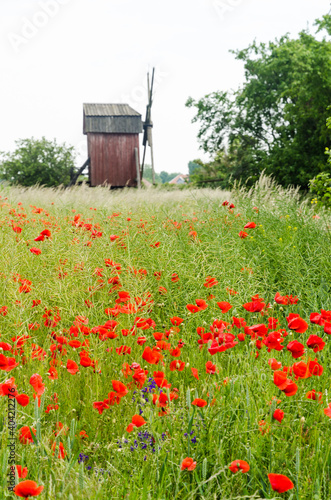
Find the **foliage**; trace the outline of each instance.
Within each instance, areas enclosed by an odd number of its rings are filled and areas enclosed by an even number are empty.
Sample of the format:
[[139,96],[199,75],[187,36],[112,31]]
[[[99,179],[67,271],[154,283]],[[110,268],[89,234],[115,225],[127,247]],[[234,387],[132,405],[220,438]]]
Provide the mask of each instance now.
[[192,176],[194,174],[195,170],[200,168],[201,164],[201,160],[193,160],[195,161],[190,161],[188,164],[188,171],[190,176]]
[[[285,186],[292,184],[306,188],[311,177],[325,170],[324,149],[331,144],[331,132],[325,128],[325,122],[328,115],[327,109],[331,101],[331,43],[329,39],[318,40],[307,31],[301,31],[297,39],[292,39],[287,34],[274,42],[258,44],[254,42],[246,49],[233,52],[238,60],[243,61],[245,68],[245,82],[243,87],[234,92],[214,92],[197,101],[189,97],[185,106],[195,109],[196,114],[192,121],[201,123],[198,138],[204,151],[213,155],[226,154],[229,169],[233,178],[247,180],[250,185],[254,184],[263,170],[275,177],[278,182]],[[320,29],[328,29],[330,19],[325,15],[322,21],[315,21]],[[220,162],[221,176],[223,176],[224,162]]]
[[320,206],[324,206],[327,208],[331,208],[331,178],[330,173],[324,172],[319,174],[313,179],[309,182],[310,189],[310,193],[315,196],[311,202]]
[[0,153],[2,157],[0,165],[0,178],[8,181],[12,184],[18,184],[24,186],[32,186],[38,184],[48,187],[68,184],[75,170],[74,161],[74,148],[66,146],[65,144],[59,145],[56,140],[52,141],[46,140],[44,136],[42,139],[24,139],[16,141],[17,149],[11,153]]

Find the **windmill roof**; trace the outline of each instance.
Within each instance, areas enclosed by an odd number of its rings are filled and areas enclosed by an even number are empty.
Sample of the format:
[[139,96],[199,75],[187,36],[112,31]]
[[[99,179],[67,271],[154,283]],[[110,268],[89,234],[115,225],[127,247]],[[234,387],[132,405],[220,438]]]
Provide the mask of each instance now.
[[112,104],[90,103],[84,103],[83,106],[85,116],[100,116],[104,117],[109,116],[141,116],[141,114],[136,111],[127,104]]

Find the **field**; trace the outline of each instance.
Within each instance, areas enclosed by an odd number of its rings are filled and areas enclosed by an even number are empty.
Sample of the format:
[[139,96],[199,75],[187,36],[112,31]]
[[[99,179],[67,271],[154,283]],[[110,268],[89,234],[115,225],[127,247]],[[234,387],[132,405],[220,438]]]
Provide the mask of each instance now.
[[84,186],[68,190],[1,188],[0,322],[1,498],[19,498],[8,489],[12,463],[28,469],[26,477],[13,477],[14,482],[34,481],[44,488],[36,498],[153,500],[158,499],[331,499],[331,385],[330,214],[316,211],[311,203],[300,199],[297,190],[284,190],[263,176],[253,189],[164,191],[153,190],[110,192],[104,188],[90,189]]

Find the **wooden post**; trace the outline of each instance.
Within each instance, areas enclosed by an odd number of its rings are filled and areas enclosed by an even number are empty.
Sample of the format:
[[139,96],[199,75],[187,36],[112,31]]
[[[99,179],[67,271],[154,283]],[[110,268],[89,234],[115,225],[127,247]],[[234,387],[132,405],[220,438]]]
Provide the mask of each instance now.
[[137,180],[137,185],[138,189],[141,189],[140,169],[139,162],[138,153],[138,149],[139,148],[135,147],[135,158],[136,162]]

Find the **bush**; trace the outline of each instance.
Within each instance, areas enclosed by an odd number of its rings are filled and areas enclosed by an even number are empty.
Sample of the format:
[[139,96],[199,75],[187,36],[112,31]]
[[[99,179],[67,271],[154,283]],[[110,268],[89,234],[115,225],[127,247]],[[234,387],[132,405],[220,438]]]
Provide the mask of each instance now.
[[310,192],[315,196],[311,202],[314,203],[318,206],[323,206],[327,208],[331,208],[331,179],[330,174],[326,172],[322,172],[309,182]]

